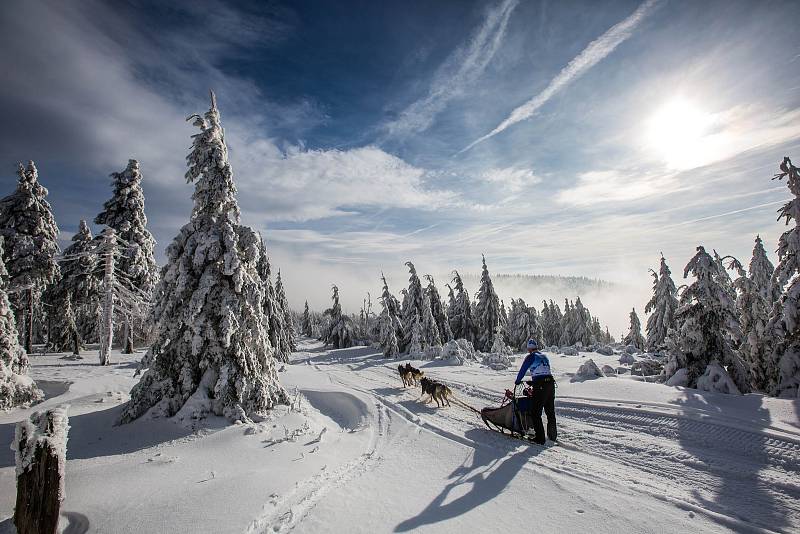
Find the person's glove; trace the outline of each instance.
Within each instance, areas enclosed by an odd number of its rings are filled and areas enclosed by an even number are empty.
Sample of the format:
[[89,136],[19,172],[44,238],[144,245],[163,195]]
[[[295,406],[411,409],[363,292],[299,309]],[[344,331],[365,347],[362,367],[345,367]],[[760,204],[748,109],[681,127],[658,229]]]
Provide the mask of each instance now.
[[506,398],[511,399],[515,398],[514,397],[513,392],[507,389],[506,388],[505,394]]

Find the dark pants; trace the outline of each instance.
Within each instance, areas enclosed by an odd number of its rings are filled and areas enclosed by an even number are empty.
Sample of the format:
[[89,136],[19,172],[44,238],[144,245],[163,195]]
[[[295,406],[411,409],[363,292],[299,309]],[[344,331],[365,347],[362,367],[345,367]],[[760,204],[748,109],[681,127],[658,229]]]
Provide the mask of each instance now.
[[554,402],[555,400],[555,383],[552,377],[547,378],[535,380],[532,384],[533,394],[532,401],[533,428],[535,432],[534,441],[541,444],[545,443],[545,434],[542,419],[543,409],[547,417],[547,437],[554,442],[557,438],[557,433]]

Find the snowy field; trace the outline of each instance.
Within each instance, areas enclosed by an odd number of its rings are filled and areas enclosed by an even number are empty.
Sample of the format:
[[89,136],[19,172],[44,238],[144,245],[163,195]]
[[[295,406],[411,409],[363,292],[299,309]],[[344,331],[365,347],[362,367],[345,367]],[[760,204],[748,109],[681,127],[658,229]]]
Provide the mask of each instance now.
[[[374,350],[365,347],[327,351],[317,342],[304,339],[280,378],[289,391],[300,391],[293,406],[277,409],[269,422],[235,426],[212,418],[196,430],[191,421],[139,420],[125,426],[112,426],[133,384],[136,356],[114,355],[114,366],[101,368],[92,352],[82,361],[61,360],[58,355],[32,357],[31,375],[48,396],[39,409],[68,403],[70,419],[64,524],[66,532],[140,533],[145,532],[494,532],[520,529],[553,532],[797,532],[800,528],[800,403],[755,395],[725,396],[641,382],[639,377],[622,376],[571,383],[572,374],[587,357],[616,367],[617,356],[587,354],[577,357],[550,355],[558,382],[557,409],[562,446],[537,447],[488,431],[475,413],[456,405],[441,409],[419,402],[419,389],[403,389],[396,372],[397,360],[385,360]],[[478,409],[499,404],[504,389],[513,385],[514,373],[477,366],[445,367],[429,362],[411,362],[450,386],[458,399]],[[15,485],[13,450],[0,448],[0,532],[11,532]],[[16,410],[0,415],[0,442],[11,444],[15,424],[33,410]]]

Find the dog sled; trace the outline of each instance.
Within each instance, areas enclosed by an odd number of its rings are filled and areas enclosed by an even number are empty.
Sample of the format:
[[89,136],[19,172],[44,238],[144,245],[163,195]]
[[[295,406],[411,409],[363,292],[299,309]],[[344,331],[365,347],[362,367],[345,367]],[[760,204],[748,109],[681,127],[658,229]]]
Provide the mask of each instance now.
[[484,423],[490,430],[504,434],[508,432],[510,436],[532,441],[528,434],[528,430],[533,428],[533,398],[528,396],[517,396],[517,387],[511,395],[507,395],[499,407],[487,407],[480,410],[480,415]]

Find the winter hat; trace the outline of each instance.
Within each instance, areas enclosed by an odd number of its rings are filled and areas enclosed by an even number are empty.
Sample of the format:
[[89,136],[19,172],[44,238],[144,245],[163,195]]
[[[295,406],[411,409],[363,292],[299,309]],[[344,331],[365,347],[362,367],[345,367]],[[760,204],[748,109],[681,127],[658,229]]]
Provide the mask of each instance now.
[[536,349],[539,347],[534,339],[529,339],[527,342],[527,348],[530,349]]

